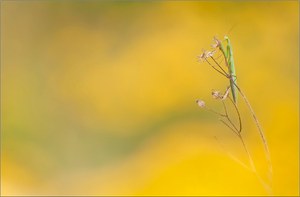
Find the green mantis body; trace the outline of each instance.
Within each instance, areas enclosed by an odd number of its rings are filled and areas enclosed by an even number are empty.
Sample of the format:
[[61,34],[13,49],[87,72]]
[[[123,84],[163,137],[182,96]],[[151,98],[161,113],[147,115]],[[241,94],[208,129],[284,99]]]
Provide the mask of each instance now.
[[220,41],[220,49],[224,55],[226,59],[226,66],[228,67],[228,71],[229,73],[228,77],[230,81],[230,85],[233,99],[236,104],[237,100],[237,82],[236,78],[235,67],[234,63],[232,47],[229,39],[226,35],[224,38],[227,43],[226,49],[225,51],[224,47]]

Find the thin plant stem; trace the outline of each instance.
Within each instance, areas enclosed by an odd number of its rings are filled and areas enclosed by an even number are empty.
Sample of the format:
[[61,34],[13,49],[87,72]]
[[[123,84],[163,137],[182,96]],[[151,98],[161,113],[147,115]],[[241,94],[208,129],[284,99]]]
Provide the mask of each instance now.
[[214,137],[215,139],[218,143],[223,151],[232,159],[238,163],[246,169],[250,171],[252,171],[252,169],[248,167],[245,163],[240,160],[230,152],[228,150],[227,152],[220,140],[218,140],[218,139],[215,135]]
[[234,83],[235,86],[241,95],[248,107],[250,111],[255,122],[257,128],[259,132],[262,142],[263,142],[265,155],[266,156],[269,168],[270,180],[272,180],[272,176],[273,172],[271,159],[270,154],[269,148],[267,142],[264,132],[260,124],[250,103],[245,95],[236,83]]
[[250,164],[251,168],[253,172],[256,176],[260,182],[264,187],[266,190],[270,195],[272,194],[272,190],[270,186],[270,185],[267,184],[261,177],[257,171],[252,157],[247,147],[241,134],[239,132],[238,136],[244,148],[244,149],[247,154]]
[[238,116],[239,122],[239,132],[240,134],[242,130],[242,126],[241,117],[239,111],[236,105],[233,100],[229,97],[228,97],[231,102],[235,108]]
[[210,112],[218,115],[224,117],[226,117],[226,115],[220,113],[206,106],[205,109]]
[[256,172],[256,168],[254,164],[254,162],[250,153],[245,143],[241,134],[238,134],[239,139],[240,139],[246,153],[247,153],[251,167],[253,170],[254,171]]
[[211,58],[223,72],[223,73],[227,73],[215,59],[211,56]]
[[[269,194],[272,194],[272,190],[270,186],[263,180],[257,171],[252,157],[243,138],[241,134],[241,130],[238,130],[234,125],[228,115],[227,110],[226,110],[225,115],[226,119],[235,127],[233,128],[226,123],[226,122],[221,119],[220,120],[223,124],[227,126],[233,133],[237,135],[237,136],[241,142],[246,153],[248,157],[248,158],[251,168],[250,168],[251,170],[256,176],[260,182],[264,187]],[[242,165],[244,164],[232,155],[233,154],[227,153],[229,156]],[[222,100],[222,102],[225,108],[226,109],[225,104]],[[237,113],[239,114],[238,110],[237,108]],[[240,128],[242,128],[241,126]]]
[[237,135],[238,135],[238,134],[235,129],[228,125],[224,120],[220,119],[220,121],[230,129]]
[[226,117],[229,123],[234,127],[235,131],[239,132],[238,131],[238,130],[236,126],[235,126],[229,117],[228,114],[226,106],[223,100],[222,101],[223,105],[226,115]]
[[227,75],[223,73],[219,70],[216,68],[215,69],[215,65],[214,67],[207,59],[204,60],[215,70],[221,74],[226,77],[229,77]]

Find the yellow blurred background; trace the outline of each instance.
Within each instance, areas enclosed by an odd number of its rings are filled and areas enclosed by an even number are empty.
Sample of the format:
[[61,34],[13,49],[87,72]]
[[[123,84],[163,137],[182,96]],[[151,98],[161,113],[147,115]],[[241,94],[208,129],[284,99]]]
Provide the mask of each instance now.
[[[264,195],[268,194],[254,175],[229,157],[225,152],[229,152],[247,164],[247,158],[239,141],[216,117],[198,107],[194,101],[198,98],[204,99],[211,108],[221,110],[219,104],[211,99],[210,93],[212,89],[224,90],[228,83],[205,63],[198,63],[197,56],[205,49],[209,49],[214,35],[222,39],[224,35],[229,35],[233,46],[238,82],[250,101],[266,133],[273,163],[273,195],[299,195],[299,85],[299,1],[232,2],[180,1],[84,1],[1,1],[1,147],[1,195]],[[243,133],[257,166],[262,174],[266,171],[262,145],[247,109],[242,110],[244,128]],[[239,106],[243,102],[240,97]]]

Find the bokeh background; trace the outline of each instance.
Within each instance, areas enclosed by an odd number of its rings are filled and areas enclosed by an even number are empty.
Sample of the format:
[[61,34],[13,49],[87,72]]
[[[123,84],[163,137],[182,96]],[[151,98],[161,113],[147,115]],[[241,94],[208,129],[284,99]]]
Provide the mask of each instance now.
[[[194,101],[198,98],[205,100],[210,107],[218,110],[222,109],[218,102],[212,100],[210,93],[212,89],[224,90],[229,83],[204,63],[199,63],[196,56],[209,47],[215,35],[222,39],[225,34],[230,36],[234,51],[238,82],[250,101],[264,129],[269,143],[274,171],[273,178],[273,195],[299,195],[299,189],[299,25],[299,1],[232,2],[204,1],[149,1],[1,1],[1,195],[268,195],[254,174],[228,156],[228,152],[247,164],[247,158],[239,141],[215,116],[199,108]],[[240,97],[239,102],[243,116],[243,134],[260,172],[265,179],[266,164],[261,143],[251,117]]]

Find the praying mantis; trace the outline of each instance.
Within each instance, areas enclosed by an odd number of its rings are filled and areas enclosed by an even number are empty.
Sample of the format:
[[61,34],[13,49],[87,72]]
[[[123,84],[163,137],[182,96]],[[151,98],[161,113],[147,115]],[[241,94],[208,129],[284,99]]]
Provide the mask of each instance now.
[[[228,78],[230,79],[230,85],[233,99],[236,105],[237,101],[237,92],[236,87],[237,83],[236,79],[235,68],[234,62],[233,53],[232,47],[229,39],[228,36],[225,36],[224,38],[227,43],[227,51],[226,55],[227,61],[224,61],[228,63],[228,68],[229,74]],[[221,42],[221,47],[225,54],[224,48]]]
[[[225,63],[228,68],[228,73],[221,69],[223,74],[223,75],[229,79],[232,96],[235,104],[237,104],[237,84],[235,68],[233,54],[232,46],[229,38],[227,37],[229,36],[225,36],[224,39],[227,45],[226,44],[226,49],[224,46],[221,41],[214,37],[216,44],[212,46],[215,48],[217,48],[218,47],[222,53],[225,59]],[[222,67],[218,64],[218,65],[220,68]]]
[[[237,99],[238,91],[237,81],[234,62],[232,46],[230,40],[227,35],[226,37],[225,35],[224,39],[226,43],[226,46],[223,45],[221,41],[214,37],[214,41],[215,43],[211,46],[215,49],[212,51],[204,51],[200,56],[200,60],[206,61],[208,63],[218,72],[224,76],[229,79],[230,87],[234,103],[237,104]],[[228,69],[228,72],[225,71],[217,60],[217,59],[213,57],[213,56],[216,51],[216,49],[219,49],[224,57],[225,61],[225,64]],[[214,64],[210,63],[207,58],[211,58],[213,60]],[[218,68],[215,67],[217,66]]]
[[[230,40],[228,36],[224,36],[224,44],[219,40],[215,36],[214,38],[213,50],[209,51],[204,51],[199,57],[200,61],[205,61],[214,69],[219,73],[229,79],[229,85],[224,95],[223,95],[218,92],[212,92],[213,98],[222,100],[226,114],[221,114],[217,113],[209,108],[205,107],[205,101],[197,100],[198,105],[202,108],[206,108],[213,112],[222,117],[226,117],[230,124],[225,123],[222,119],[220,119],[223,123],[233,131],[239,137],[242,142],[245,149],[248,155],[252,170],[254,171],[261,182],[265,186],[268,191],[272,191],[271,190],[270,186],[263,181],[257,171],[253,161],[252,157],[248,151],[241,135],[242,128],[241,125],[241,119],[237,105],[237,100],[238,94],[240,95],[246,104],[251,114],[254,121],[263,144],[266,158],[268,164],[269,174],[268,172],[270,182],[272,182],[272,166],[269,149],[264,132],[258,120],[250,103],[243,92],[237,84],[237,80],[234,61],[232,46]],[[231,100],[237,112],[239,119],[239,129],[233,124],[229,118],[225,107],[224,100],[228,97],[229,89],[231,89],[232,99],[229,96],[229,100]],[[222,52],[218,57],[214,57],[215,52]],[[227,68],[227,71],[224,70],[224,67]],[[222,57],[220,62],[219,59],[220,57]],[[225,65],[220,63],[225,62]]]

